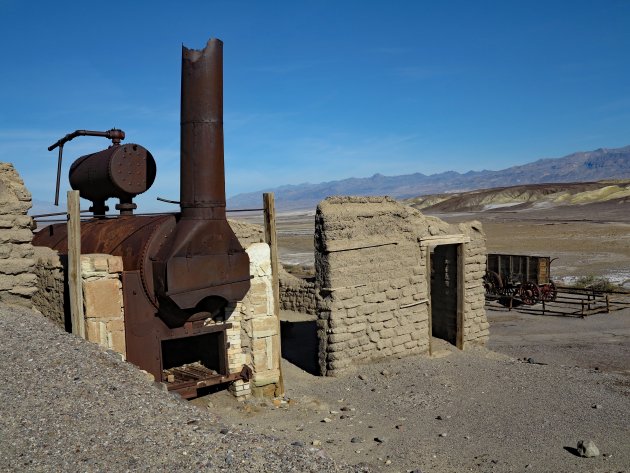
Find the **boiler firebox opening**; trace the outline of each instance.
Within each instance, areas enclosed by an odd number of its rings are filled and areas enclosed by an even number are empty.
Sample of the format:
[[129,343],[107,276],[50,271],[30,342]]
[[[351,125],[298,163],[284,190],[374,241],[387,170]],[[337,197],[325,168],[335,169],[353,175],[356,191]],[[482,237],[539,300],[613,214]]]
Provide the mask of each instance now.
[[191,337],[163,340],[161,344],[163,369],[167,370],[185,365],[199,363],[204,367],[218,373],[222,373],[222,365],[221,354],[224,349],[223,344],[224,332],[215,332]]

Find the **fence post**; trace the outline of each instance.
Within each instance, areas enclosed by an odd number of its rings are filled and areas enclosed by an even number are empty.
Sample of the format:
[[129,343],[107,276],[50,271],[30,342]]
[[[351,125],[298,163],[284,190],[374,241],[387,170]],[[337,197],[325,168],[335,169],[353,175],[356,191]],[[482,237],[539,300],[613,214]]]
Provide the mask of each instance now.
[[67,216],[68,221],[67,225],[68,249],[68,278],[72,333],[86,339],[83,303],[81,265],[81,239],[80,216],[80,202],[79,191],[68,191],[67,198],[68,211]]
[[274,193],[263,193],[265,241],[270,245],[270,253],[274,302],[274,314],[277,320],[277,343],[273,345],[274,357],[278,360],[279,378],[275,396],[283,396],[285,392],[282,369],[281,342],[280,307],[279,294],[278,252],[277,245],[277,237],[275,215]]

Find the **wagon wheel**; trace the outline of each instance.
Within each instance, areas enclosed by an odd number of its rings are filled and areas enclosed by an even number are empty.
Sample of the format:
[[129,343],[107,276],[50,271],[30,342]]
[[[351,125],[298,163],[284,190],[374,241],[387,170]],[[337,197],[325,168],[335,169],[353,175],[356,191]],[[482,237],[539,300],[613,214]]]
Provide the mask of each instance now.
[[538,286],[533,282],[529,281],[524,283],[519,287],[518,294],[523,303],[527,305],[533,305],[540,301],[541,297],[541,292]]
[[542,293],[542,299],[543,301],[548,302],[555,301],[558,292],[556,285],[552,282],[554,281],[550,281],[549,283],[545,285],[543,290]]
[[487,271],[483,279],[485,289],[487,294],[492,295],[500,295],[503,286],[500,275],[498,273],[491,271]]

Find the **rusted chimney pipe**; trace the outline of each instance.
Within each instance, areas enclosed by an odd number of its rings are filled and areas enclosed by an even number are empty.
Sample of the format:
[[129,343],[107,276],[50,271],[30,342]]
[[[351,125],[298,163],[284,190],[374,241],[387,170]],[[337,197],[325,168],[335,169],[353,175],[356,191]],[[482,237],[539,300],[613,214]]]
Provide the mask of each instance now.
[[210,39],[204,49],[200,50],[189,49],[182,45],[181,110],[181,157],[180,202],[183,218],[201,218],[220,219],[225,217],[224,147],[223,126],[223,42],[218,39]]

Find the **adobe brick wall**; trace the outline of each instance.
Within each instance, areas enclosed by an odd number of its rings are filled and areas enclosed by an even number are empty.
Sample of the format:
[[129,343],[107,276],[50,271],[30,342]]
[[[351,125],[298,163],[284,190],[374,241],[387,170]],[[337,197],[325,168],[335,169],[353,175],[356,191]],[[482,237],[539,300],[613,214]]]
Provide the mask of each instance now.
[[297,277],[287,272],[283,269],[279,269],[280,306],[281,310],[286,310],[304,313],[311,315],[316,315],[317,311],[317,305],[315,283],[315,277],[305,279]]
[[457,227],[433,217],[426,216],[387,197],[330,197],[319,204],[316,215],[315,242],[316,286],[319,292],[318,313],[319,363],[322,375],[336,375],[354,364],[389,356],[427,352],[429,345],[429,292],[426,262],[430,246],[422,241],[464,234],[468,242],[463,245],[465,282],[463,342],[464,348],[467,342],[485,343],[488,335],[481,281],[483,268],[478,256],[485,252],[485,237],[478,222]]
[[9,163],[0,163],[0,301],[5,303],[33,307],[31,299],[37,291],[37,277],[35,273],[35,262],[32,243],[32,218],[26,214],[31,207],[31,196],[13,165]]
[[34,273],[37,277],[37,284],[38,290],[34,295],[32,299],[33,305],[44,315],[52,320],[63,328],[65,327],[64,296],[65,289],[64,278],[64,266],[57,252],[47,247],[42,247],[34,246],[34,254],[35,264]]

